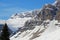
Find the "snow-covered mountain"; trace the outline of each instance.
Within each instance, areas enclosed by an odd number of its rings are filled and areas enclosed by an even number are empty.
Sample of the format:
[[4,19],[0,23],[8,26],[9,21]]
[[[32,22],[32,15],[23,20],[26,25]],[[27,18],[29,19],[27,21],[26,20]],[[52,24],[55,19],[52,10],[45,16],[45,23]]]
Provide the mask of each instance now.
[[27,11],[25,12],[17,13],[11,16],[11,19],[20,18],[29,17],[33,17],[38,14],[40,10],[36,9],[36,10]]
[[8,25],[9,28],[14,32],[16,32],[14,36],[14,34],[12,34],[13,36],[9,39],[12,40],[60,40],[60,31],[59,33],[60,29],[60,0],[56,0],[53,4],[48,4],[44,5],[41,9],[34,10],[25,12],[17,13],[11,16],[11,18],[6,21]]
[[[35,26],[35,28],[31,30],[27,30],[21,33],[21,32],[19,32],[15,35],[12,37],[10,39],[12,40],[59,40],[60,39],[60,36],[59,35],[60,33],[59,30],[60,30],[60,27],[59,27],[60,23],[59,24],[57,20],[52,20],[51,22],[50,20],[47,20],[42,23],[41,25],[38,26]],[[44,26],[44,22],[46,25]],[[48,22],[49,22],[49,23]],[[46,24],[47,23],[47,24]],[[56,34],[55,34],[56,33]]]
[[37,14],[38,14],[39,10],[34,10],[25,12],[17,13],[11,16],[11,18],[7,20],[7,23],[10,29],[14,32],[18,30],[19,28],[23,27],[28,20],[34,19]]

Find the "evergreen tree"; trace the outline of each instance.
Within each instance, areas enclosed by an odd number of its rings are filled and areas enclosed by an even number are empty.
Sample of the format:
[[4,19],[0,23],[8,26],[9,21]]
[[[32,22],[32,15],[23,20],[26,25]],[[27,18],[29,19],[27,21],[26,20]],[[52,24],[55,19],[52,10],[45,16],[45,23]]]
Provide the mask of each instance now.
[[10,40],[9,37],[10,33],[9,33],[7,24],[5,23],[2,30],[1,36],[1,40]]

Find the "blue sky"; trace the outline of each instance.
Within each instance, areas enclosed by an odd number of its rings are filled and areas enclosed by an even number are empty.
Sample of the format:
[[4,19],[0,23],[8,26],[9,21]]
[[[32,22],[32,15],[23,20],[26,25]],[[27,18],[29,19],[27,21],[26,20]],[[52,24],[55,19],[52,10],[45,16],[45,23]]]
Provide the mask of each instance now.
[[12,14],[17,13],[24,11],[30,10],[39,9],[43,7],[43,5],[50,3],[50,4],[54,2],[54,0],[0,0],[0,21],[1,19],[4,20],[9,19]]

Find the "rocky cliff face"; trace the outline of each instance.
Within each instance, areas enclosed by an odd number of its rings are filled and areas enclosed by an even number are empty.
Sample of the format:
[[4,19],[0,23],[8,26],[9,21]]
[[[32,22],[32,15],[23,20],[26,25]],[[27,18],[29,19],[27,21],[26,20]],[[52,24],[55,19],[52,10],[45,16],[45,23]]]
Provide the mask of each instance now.
[[37,16],[39,16],[37,17],[42,19],[40,20],[44,20],[51,19],[49,20],[55,19],[59,21],[60,19],[59,15],[60,17],[60,1],[57,0],[54,5],[50,4],[48,4],[44,6],[43,7],[42,9]]
[[[26,21],[24,26],[26,30],[27,29],[31,28],[31,29],[35,27],[33,26],[36,26],[37,24],[37,26],[42,24],[44,22],[42,21],[49,20],[53,20],[54,19],[59,21],[60,23],[60,3],[59,5],[60,1],[57,0],[54,4],[55,5],[51,4],[48,4],[43,6],[41,10],[37,11],[37,14],[35,11],[36,16],[35,14],[34,18],[31,19]],[[32,14],[33,14],[33,13],[32,12]]]

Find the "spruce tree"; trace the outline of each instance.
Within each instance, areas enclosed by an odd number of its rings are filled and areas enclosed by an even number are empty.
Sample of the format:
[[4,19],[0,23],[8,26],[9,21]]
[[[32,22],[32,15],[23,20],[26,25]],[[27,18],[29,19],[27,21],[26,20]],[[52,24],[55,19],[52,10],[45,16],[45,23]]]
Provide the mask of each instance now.
[[9,33],[7,24],[5,23],[2,30],[1,36],[1,40],[10,40],[9,37],[10,33]]

